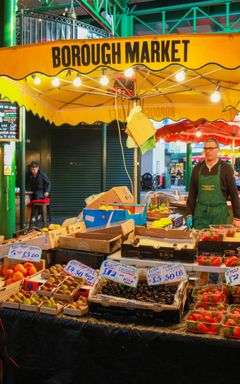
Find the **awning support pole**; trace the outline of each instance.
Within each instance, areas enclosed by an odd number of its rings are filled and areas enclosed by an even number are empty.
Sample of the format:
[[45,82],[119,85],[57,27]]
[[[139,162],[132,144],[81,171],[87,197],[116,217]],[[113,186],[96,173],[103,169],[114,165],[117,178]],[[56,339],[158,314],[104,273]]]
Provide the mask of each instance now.
[[186,190],[189,191],[191,177],[192,171],[192,143],[187,143],[187,151],[186,168]]

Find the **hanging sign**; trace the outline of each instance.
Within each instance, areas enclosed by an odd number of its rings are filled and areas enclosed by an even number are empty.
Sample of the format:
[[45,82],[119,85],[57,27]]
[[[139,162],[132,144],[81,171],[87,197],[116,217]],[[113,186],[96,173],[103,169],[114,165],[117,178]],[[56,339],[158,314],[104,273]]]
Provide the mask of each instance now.
[[13,104],[9,102],[0,100],[0,141],[20,141],[19,119],[19,108],[17,104],[15,103]]
[[12,245],[9,250],[8,254],[8,258],[11,259],[21,260],[25,261],[38,262],[40,261],[42,252],[41,248],[37,246],[26,245],[22,244],[17,244],[19,245]]
[[238,285],[240,285],[240,267],[234,267],[232,268],[228,268],[225,273],[225,275],[226,283],[233,286]]
[[100,270],[100,276],[105,277],[103,278],[109,279],[124,285],[133,287],[137,287],[139,276],[137,268],[119,263],[117,262],[105,260],[101,265]]
[[97,278],[97,274],[95,270],[84,264],[76,260],[72,260],[70,261],[69,261],[64,269],[66,272],[76,277],[84,277],[89,285],[93,285]]
[[169,283],[181,281],[187,279],[187,276],[186,271],[183,265],[181,264],[170,264],[166,265],[163,265],[158,267],[150,268],[147,274],[147,281],[149,286]]

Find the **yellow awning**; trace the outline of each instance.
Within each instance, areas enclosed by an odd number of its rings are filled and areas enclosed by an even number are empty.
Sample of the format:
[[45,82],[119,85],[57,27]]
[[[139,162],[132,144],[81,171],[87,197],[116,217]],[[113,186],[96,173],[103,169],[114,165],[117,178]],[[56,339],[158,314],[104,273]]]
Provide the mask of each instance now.
[[[203,118],[212,121],[217,119],[232,120],[240,109],[240,33],[232,35],[177,35],[136,37],[132,38],[61,41],[48,43],[20,46],[0,49],[0,90],[1,98],[6,98],[58,125],[65,123],[73,125],[83,122],[90,124],[99,121],[107,123],[117,118],[124,122],[134,103],[142,105],[144,114],[158,121],[168,117],[174,120],[185,118],[192,120]],[[210,96],[217,88],[222,94],[221,100],[215,104],[210,101]],[[186,77],[181,83],[177,82],[174,75],[184,68]],[[134,77],[126,79],[122,72],[132,66],[135,72]],[[110,81],[105,87],[99,83],[103,71]],[[60,85],[52,86],[53,77],[58,77]],[[81,85],[76,86],[72,83],[80,75]],[[35,85],[36,78],[42,81]]]

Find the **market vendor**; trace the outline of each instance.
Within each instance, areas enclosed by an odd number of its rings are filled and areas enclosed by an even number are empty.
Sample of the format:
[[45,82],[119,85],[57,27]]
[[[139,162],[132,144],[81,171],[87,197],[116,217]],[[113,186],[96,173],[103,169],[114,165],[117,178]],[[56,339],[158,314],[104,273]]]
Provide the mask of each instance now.
[[229,224],[229,215],[227,207],[227,201],[230,197],[233,213],[233,224],[238,227],[240,227],[240,209],[238,192],[232,167],[228,163],[223,161],[218,158],[219,144],[215,138],[208,138],[204,143],[205,160],[194,167],[191,179],[186,212],[186,222],[189,229],[193,227],[197,229],[207,228],[212,224]]
[[48,177],[45,173],[40,170],[40,165],[38,161],[33,161],[31,164],[31,168],[30,173],[27,177],[26,183],[29,189],[33,192],[31,198],[31,200],[44,200],[44,199],[49,197],[50,192],[51,188],[51,183]]

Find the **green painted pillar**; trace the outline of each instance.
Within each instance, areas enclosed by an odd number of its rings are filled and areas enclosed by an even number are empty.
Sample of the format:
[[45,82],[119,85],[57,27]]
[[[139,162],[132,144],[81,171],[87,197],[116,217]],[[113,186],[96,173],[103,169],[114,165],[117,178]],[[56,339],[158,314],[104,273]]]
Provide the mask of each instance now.
[[[15,142],[9,143],[1,143],[0,146],[0,218],[0,234],[4,234],[5,238],[10,238],[16,229],[16,216],[15,193],[16,163],[15,156]],[[16,0],[2,0],[0,3],[0,46],[12,46],[16,45]],[[9,175],[4,175],[4,164],[10,166],[11,171]]]
[[107,124],[104,123],[102,126],[102,150],[101,169],[101,192],[107,191],[106,190],[106,173],[107,155]]
[[191,143],[188,143],[187,146],[187,151],[186,168],[186,190],[189,191],[191,177],[192,171],[192,147]]
[[26,140],[26,111],[24,107],[20,107],[20,127],[22,135],[21,134],[20,151],[20,172],[21,176],[20,181],[20,229],[24,229],[26,225],[25,204],[26,178],[26,144],[25,146]]

